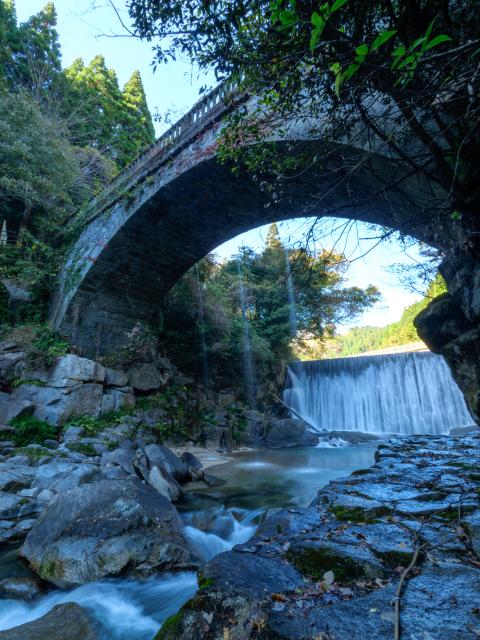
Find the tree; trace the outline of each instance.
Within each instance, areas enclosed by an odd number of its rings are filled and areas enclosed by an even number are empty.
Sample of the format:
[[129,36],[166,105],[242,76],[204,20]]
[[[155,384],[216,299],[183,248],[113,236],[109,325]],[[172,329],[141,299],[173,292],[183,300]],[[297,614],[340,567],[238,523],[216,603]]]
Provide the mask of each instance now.
[[27,90],[32,94],[44,99],[47,92],[51,91],[60,78],[61,74],[61,54],[57,30],[56,32],[57,16],[54,4],[50,1],[43,9],[18,27],[16,35],[16,41],[12,47],[11,74],[11,82],[14,87],[20,87]]
[[11,72],[13,53],[18,48],[18,34],[17,21],[15,7],[13,0],[0,0],[0,83],[7,84],[9,76]]
[[74,142],[82,146],[89,146],[108,156],[120,167],[124,167],[136,157],[140,151],[154,141],[154,130],[139,71],[135,72],[125,86],[123,93],[120,89],[115,71],[107,68],[104,56],[98,55],[86,67],[81,59],[75,60],[65,72],[69,85],[65,103],[66,111],[75,113],[74,123],[71,127]]
[[125,137],[129,142],[129,159],[133,159],[138,152],[144,148],[152,144],[155,140],[155,133],[151,115],[148,106],[140,72],[135,70],[123,89],[122,96],[123,101],[126,107],[126,121],[123,128]]
[[[167,353],[174,344],[173,357],[181,369],[201,376],[203,355],[206,350],[209,361],[209,368],[217,387],[221,387],[243,384],[242,353],[244,347],[244,322],[248,323],[251,349],[258,380],[264,382],[275,379],[284,362],[292,359],[298,343],[314,337],[323,342],[334,333],[337,323],[354,318],[378,300],[380,292],[373,286],[362,289],[344,286],[344,277],[347,264],[343,256],[328,251],[317,255],[306,251],[286,249],[280,239],[276,225],[271,225],[264,250],[258,253],[244,246],[238,256],[221,264],[216,263],[211,257],[199,263],[198,270],[191,269],[167,296],[164,307],[162,339]],[[290,274],[296,306],[293,310],[286,281]],[[290,319],[292,312],[296,313],[298,336],[292,336]],[[240,287],[240,275],[242,279],[243,292]]]
[[[231,75],[244,79],[244,87],[260,97],[257,114],[245,114],[232,122],[233,130],[228,141],[238,160],[239,145],[235,142],[245,138],[246,126],[256,142],[277,123],[295,119],[322,118],[322,130],[310,132],[323,138],[306,159],[305,166],[315,162],[332,168],[332,180],[338,180],[343,166],[345,181],[354,174],[360,164],[369,162],[369,152],[339,166],[329,143],[339,138],[351,142],[366,130],[376,149],[393,157],[399,166],[396,177],[384,190],[400,189],[407,175],[426,176],[444,192],[432,202],[425,219],[412,221],[411,229],[429,222],[433,234],[441,235],[444,245],[450,242],[452,252],[459,251],[480,255],[480,244],[476,240],[480,226],[480,170],[476,157],[480,139],[479,47],[480,17],[476,0],[450,2],[417,0],[329,0],[320,4],[305,0],[220,0],[184,2],[180,0],[127,0],[135,35],[153,41],[156,60],[162,61],[180,54],[189,56],[203,69],[214,68],[219,80]],[[243,148],[243,159],[255,151],[251,145]],[[261,167],[264,157],[261,153],[257,158]]]

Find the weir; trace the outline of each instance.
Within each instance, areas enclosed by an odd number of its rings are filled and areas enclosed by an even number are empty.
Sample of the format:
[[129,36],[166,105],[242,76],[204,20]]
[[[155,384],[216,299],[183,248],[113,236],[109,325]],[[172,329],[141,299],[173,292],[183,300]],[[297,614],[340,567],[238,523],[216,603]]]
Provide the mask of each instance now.
[[286,386],[283,395],[284,402],[309,423],[318,429],[387,434],[448,434],[452,428],[468,426],[474,423],[461,393],[443,357],[429,352],[418,352],[387,355],[364,356],[292,363],[288,368]]

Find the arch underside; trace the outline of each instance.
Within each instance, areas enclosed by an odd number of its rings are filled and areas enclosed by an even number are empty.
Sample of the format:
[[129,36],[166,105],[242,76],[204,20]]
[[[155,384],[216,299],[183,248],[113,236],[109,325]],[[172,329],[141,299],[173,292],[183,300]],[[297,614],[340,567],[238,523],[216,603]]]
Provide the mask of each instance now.
[[[281,194],[277,201],[261,189],[260,182],[245,174],[233,175],[229,167],[218,163],[212,158],[200,162],[159,188],[146,202],[128,205],[133,212],[112,236],[79,284],[65,312],[57,321],[57,328],[77,345],[82,354],[91,356],[109,353],[125,342],[127,333],[138,322],[153,323],[158,319],[161,298],[191,266],[222,243],[248,230],[270,222],[310,216],[333,216],[354,219],[393,228],[431,244],[435,244],[435,232],[431,227],[431,210],[442,197],[423,177],[409,177],[409,169],[388,158],[372,155],[365,162],[364,153],[339,146],[337,154],[331,156],[327,167],[318,164],[296,176],[283,181]],[[279,142],[279,154],[285,150]]]

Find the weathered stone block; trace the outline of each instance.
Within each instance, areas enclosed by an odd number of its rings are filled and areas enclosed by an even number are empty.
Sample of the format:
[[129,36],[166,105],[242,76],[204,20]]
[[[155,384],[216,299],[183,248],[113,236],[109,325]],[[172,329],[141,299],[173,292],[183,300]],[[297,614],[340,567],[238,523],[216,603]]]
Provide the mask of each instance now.
[[5,424],[7,425],[15,418],[32,414],[34,410],[34,406],[32,402],[25,398],[20,398],[16,399],[9,394],[0,392],[0,424]]
[[166,383],[166,377],[162,375],[155,365],[151,363],[145,363],[134,365],[128,370],[128,378],[130,386],[134,389],[140,391],[152,391],[160,388]]

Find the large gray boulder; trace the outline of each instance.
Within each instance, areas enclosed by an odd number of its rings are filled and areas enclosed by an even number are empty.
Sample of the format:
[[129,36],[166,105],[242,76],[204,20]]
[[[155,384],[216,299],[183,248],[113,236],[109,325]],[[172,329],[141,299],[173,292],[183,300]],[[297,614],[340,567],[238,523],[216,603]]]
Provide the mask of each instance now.
[[128,371],[128,377],[129,385],[134,389],[140,391],[151,391],[159,389],[168,381],[168,377],[166,374],[162,374],[153,363],[144,363],[132,365]]
[[315,446],[319,440],[318,436],[309,430],[307,424],[301,420],[293,419],[278,419],[271,422],[271,426],[265,438],[265,443],[268,448],[287,448],[301,446]]
[[102,578],[131,572],[145,575],[159,570],[192,568],[194,562],[183,534],[180,518],[172,505],[151,487],[135,479],[103,480],[83,485],[56,498],[47,508],[43,515],[32,529],[20,551],[20,555],[28,561],[32,569],[42,578],[62,588],[98,580]]
[[167,447],[162,445],[150,444],[145,447],[144,452],[150,467],[154,467],[155,466],[174,477],[180,483],[185,482],[191,479],[189,469],[187,465]]
[[65,388],[66,387],[73,387],[81,383],[95,382],[96,383],[103,383],[105,376],[105,368],[95,361],[72,354],[68,354],[59,358],[53,368],[32,371],[25,374],[25,379],[35,380],[43,383],[51,387]]
[[67,603],[55,606],[49,613],[38,619],[5,631],[0,631],[0,640],[97,640],[98,636],[87,614],[83,608],[75,603]]
[[14,402],[29,401],[35,405],[34,416],[53,425],[64,424],[70,416],[90,415],[97,418],[101,413],[103,389],[102,384],[77,382],[74,386],[59,387],[41,386],[30,384],[23,384],[16,388],[11,396]]
[[34,411],[34,406],[32,402],[26,399],[19,398],[18,400],[13,398],[10,394],[0,392],[0,424],[8,425],[14,418],[31,415]]

